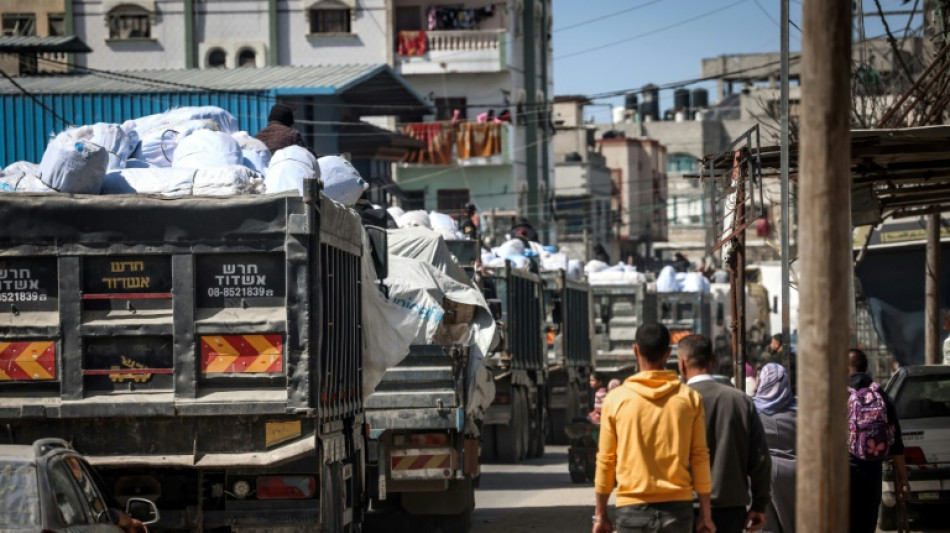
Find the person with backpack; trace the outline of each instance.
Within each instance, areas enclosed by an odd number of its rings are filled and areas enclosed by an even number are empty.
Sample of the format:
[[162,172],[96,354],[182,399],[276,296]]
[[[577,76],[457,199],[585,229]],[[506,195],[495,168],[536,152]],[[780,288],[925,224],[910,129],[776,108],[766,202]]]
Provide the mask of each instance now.
[[895,492],[899,501],[906,501],[909,494],[903,441],[900,426],[893,403],[878,383],[874,382],[867,373],[868,363],[866,354],[858,349],[849,350],[849,368],[850,372],[848,410],[850,467],[850,533],[875,533],[882,496],[883,461],[889,458],[893,460]]

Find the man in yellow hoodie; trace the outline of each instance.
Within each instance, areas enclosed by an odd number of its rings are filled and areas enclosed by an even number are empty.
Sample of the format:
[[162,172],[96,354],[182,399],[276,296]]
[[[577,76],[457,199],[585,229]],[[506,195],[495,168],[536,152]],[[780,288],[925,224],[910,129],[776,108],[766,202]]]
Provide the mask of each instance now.
[[670,333],[662,324],[646,324],[638,328],[634,350],[640,371],[608,394],[603,403],[595,482],[596,504],[593,520],[593,533],[610,533],[615,530],[607,512],[608,501],[616,483],[616,531],[623,533],[691,533],[694,528],[693,493],[698,493],[700,509],[695,528],[698,533],[714,533],[710,499],[711,486],[710,459],[706,438],[704,409],[700,394],[681,382],[675,372],[663,369],[670,354]]

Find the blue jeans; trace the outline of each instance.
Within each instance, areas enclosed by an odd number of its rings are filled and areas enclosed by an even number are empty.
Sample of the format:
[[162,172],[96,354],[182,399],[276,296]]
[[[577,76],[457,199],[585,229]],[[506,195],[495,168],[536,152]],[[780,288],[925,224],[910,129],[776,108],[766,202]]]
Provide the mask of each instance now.
[[617,533],[693,533],[693,505],[691,501],[682,502],[667,502],[621,506],[616,509],[616,516],[615,525]]

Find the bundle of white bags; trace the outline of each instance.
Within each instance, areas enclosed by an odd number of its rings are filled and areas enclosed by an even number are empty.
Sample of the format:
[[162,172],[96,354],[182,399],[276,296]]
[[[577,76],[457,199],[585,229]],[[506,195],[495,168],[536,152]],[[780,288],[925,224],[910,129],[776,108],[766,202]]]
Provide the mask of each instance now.
[[107,194],[220,195],[274,193],[291,190],[302,192],[304,179],[322,179],[325,194],[341,204],[352,206],[369,186],[351,163],[340,156],[328,156],[317,159],[307,148],[290,146],[272,155],[265,144],[239,128],[237,120],[226,110],[213,106],[179,108],[114,124],[103,123],[69,128],[52,138],[39,164],[16,162],[0,171],[0,192],[60,192],[78,194]]

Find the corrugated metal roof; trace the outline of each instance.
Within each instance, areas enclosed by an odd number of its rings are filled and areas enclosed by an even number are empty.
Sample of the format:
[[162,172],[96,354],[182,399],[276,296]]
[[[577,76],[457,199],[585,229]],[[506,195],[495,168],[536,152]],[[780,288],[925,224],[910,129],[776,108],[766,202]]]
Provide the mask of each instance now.
[[0,53],[87,53],[92,52],[91,48],[75,35],[69,36],[46,37],[34,36],[0,36]]
[[[279,93],[291,93],[298,89],[305,94],[327,94],[340,93],[379,74],[392,74],[387,65],[371,65],[295,66],[281,66],[258,68],[216,69],[148,70],[120,72],[92,71],[68,74],[53,74],[18,77],[17,82],[26,90],[35,94],[79,94],[224,91],[235,92],[275,90]],[[0,83],[0,94],[13,94],[21,91],[9,83]],[[400,77],[394,76],[395,80],[411,91]]]

